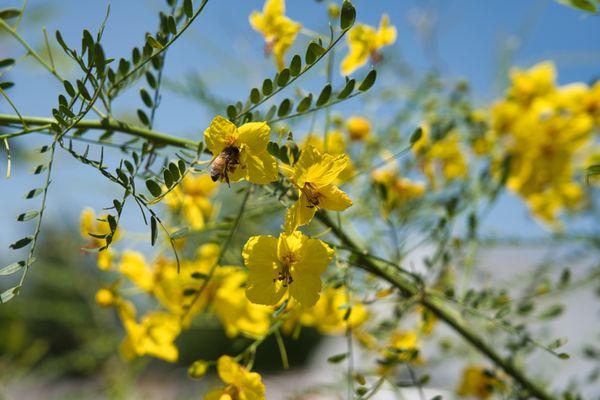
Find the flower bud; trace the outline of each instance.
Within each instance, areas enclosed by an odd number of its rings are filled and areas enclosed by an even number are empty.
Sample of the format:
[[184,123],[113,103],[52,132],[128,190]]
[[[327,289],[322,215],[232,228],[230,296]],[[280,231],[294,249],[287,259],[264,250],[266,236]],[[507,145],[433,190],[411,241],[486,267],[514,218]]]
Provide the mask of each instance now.
[[97,304],[103,307],[109,307],[115,304],[115,296],[113,292],[108,289],[103,288],[103,289],[98,290],[95,296],[95,300]]
[[207,361],[203,360],[196,360],[188,369],[188,374],[191,378],[196,379],[202,378],[206,373],[210,364]]

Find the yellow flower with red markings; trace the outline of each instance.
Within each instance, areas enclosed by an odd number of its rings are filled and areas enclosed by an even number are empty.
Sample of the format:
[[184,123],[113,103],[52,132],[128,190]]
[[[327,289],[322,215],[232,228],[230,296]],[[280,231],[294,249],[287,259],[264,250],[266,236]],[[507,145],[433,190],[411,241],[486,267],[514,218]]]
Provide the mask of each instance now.
[[276,305],[289,290],[289,295],[304,307],[312,307],[319,299],[321,288],[321,276],[332,259],[334,254],[333,250],[322,241],[310,238],[298,231],[290,233],[281,233],[278,239],[272,236],[254,236],[249,239],[243,249],[244,262],[249,271],[246,293],[248,299],[254,303],[266,305]]
[[293,21],[285,15],[285,0],[267,0],[264,5],[263,12],[255,11],[250,15],[249,20],[252,27],[263,35],[266,43],[264,51],[268,54],[273,53],[280,71],[285,67],[284,57],[285,53],[289,50],[302,26],[300,23]]
[[342,211],[352,206],[352,201],[347,194],[338,188],[334,183],[339,176],[349,165],[349,158],[345,155],[334,156],[327,154],[323,154],[311,146],[307,146],[302,152],[298,160],[289,173],[292,183],[298,190],[298,201],[287,210],[285,222],[285,232],[292,232],[298,227],[309,223],[318,209],[322,209],[334,211]]
[[221,116],[217,116],[212,121],[210,125],[204,132],[204,138],[207,148],[213,155],[211,178],[215,181],[235,182],[244,179],[256,184],[267,184],[277,179],[277,166],[275,158],[267,152],[267,147],[270,136],[270,128],[266,122],[252,122],[244,124],[238,128],[235,124]]
[[397,32],[395,27],[390,25],[389,16],[385,14],[381,18],[378,30],[371,26],[363,24],[356,24],[349,32],[347,38],[349,53],[344,59],[341,64],[341,71],[342,75],[348,75],[366,64],[370,58],[374,64],[379,62],[382,57],[379,51],[382,47],[393,44],[396,40]]

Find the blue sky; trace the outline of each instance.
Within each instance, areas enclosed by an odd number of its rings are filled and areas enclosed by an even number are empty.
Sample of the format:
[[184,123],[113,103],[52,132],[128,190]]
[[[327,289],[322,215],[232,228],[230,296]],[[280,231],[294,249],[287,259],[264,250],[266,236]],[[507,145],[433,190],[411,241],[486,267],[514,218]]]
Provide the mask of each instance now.
[[[416,68],[424,71],[431,67],[433,58],[444,76],[466,78],[471,82],[476,98],[483,104],[499,94],[497,83],[499,53],[509,43],[515,49],[512,65],[528,66],[545,59],[556,60],[560,82],[588,81],[600,73],[600,19],[546,0],[482,1],[478,0],[448,1],[355,0],[359,20],[373,25],[377,24],[382,13],[389,13],[392,23],[398,27],[398,41],[390,51],[398,52]],[[166,73],[171,79],[180,80],[189,72],[199,72],[215,93],[227,99],[243,98],[250,88],[275,71],[272,62],[264,58],[262,38],[249,27],[247,16],[252,10],[262,8],[262,0],[210,0],[203,15],[199,17],[196,23],[169,52]],[[90,205],[99,208],[107,204],[115,190],[96,177],[94,171],[74,169],[75,163],[62,156],[50,195],[49,213],[53,217],[65,217],[73,222],[83,206]],[[29,0],[30,7],[48,6],[49,12],[42,22],[25,19],[20,30],[30,42],[40,46],[42,41],[41,27],[45,26],[52,35],[59,28],[68,43],[79,43],[83,27],[95,31],[104,17],[108,1],[83,1],[72,0],[52,1]],[[129,0],[111,2],[111,13],[104,37],[104,48],[109,57],[128,56],[132,46],[142,44],[145,32],[156,30],[156,11],[163,7],[164,2],[157,0]],[[48,116],[61,85],[40,68],[32,64],[18,67],[10,77],[18,84],[10,93],[23,114]],[[190,137],[199,137],[210,117],[199,104],[166,91],[159,111],[156,129]],[[9,181],[0,180],[0,221],[12,220],[25,206],[20,194],[35,185],[38,178],[25,174],[31,165],[15,166],[14,178]],[[519,200],[507,195],[489,219],[490,229],[502,229],[508,216],[520,233],[535,234],[541,232],[535,223],[526,217],[526,210]],[[312,30],[326,32],[326,21],[324,12],[327,2],[319,3],[312,0],[288,0],[288,15]],[[414,26],[415,19],[435,26],[436,42],[434,57],[425,55]],[[23,51],[3,35],[0,39],[0,54],[17,58]],[[117,102],[117,107],[133,112],[139,103],[136,89]],[[0,232],[0,245],[2,249],[15,238],[15,229],[24,229],[16,223],[9,222],[8,227]],[[3,6],[19,6],[20,1],[4,0]],[[9,112],[6,102],[0,99],[0,112]],[[76,72],[65,69],[64,74],[71,77]],[[324,72],[316,71],[317,79]],[[73,184],[83,190],[73,190]]]

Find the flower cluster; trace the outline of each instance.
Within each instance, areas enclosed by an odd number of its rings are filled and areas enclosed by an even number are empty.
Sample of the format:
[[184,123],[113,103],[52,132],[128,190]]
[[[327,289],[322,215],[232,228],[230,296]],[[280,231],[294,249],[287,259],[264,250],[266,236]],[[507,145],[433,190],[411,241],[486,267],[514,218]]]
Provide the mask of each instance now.
[[556,73],[554,65],[549,62],[543,62],[527,70],[514,69],[511,73],[511,84],[505,98],[494,104],[491,110],[491,128],[487,138],[492,144],[491,151],[496,158],[495,168],[502,174],[503,159],[509,158],[507,186],[524,199],[537,217],[548,223],[556,223],[561,211],[578,209],[584,200],[583,183],[576,178],[583,169],[582,161],[599,153],[593,146],[593,131],[599,127],[600,82],[591,87],[581,83],[560,86],[556,85]]

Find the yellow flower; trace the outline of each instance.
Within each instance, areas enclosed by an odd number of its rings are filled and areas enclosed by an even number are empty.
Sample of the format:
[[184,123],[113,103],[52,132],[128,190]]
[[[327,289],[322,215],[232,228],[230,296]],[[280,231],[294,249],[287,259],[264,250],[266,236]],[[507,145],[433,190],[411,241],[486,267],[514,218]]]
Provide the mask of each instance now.
[[115,304],[116,298],[114,294],[111,290],[105,288],[101,288],[103,289],[98,290],[95,296],[96,303],[102,307],[109,307]]
[[285,227],[286,232],[292,232],[298,227],[309,223],[319,208],[335,211],[343,211],[352,205],[352,201],[344,192],[334,185],[335,181],[348,165],[348,157],[344,155],[335,156],[320,153],[317,149],[308,145],[302,152],[291,173],[291,181],[298,190],[299,198],[297,202],[289,208],[286,214]]
[[196,176],[187,175],[181,183],[165,196],[164,201],[171,210],[175,212],[181,212],[182,216],[189,225],[194,229],[198,230],[204,228],[206,221],[213,215],[213,207],[209,199],[217,187],[208,174]]
[[245,291],[245,287],[248,277],[246,272],[234,267],[221,267],[218,271],[219,277],[216,278],[219,281],[212,307],[224,327],[227,336],[234,337],[241,333],[249,337],[257,338],[266,334],[270,326],[270,316],[272,312],[269,307],[251,303],[246,296]]
[[283,69],[285,65],[284,58],[285,53],[289,50],[302,26],[301,24],[294,21],[285,16],[285,0],[266,0],[263,8],[263,12],[255,11],[250,15],[249,20],[252,27],[264,36],[266,43],[265,50],[267,54],[274,53],[279,70]]
[[123,275],[127,277],[137,286],[143,290],[148,292],[152,291],[154,284],[154,275],[148,264],[146,262],[144,255],[138,252],[127,250],[121,255],[119,266],[119,270]]
[[354,141],[359,141],[366,140],[371,134],[371,123],[366,118],[358,116],[352,116],[347,121],[346,126],[350,139]]
[[387,356],[402,362],[414,362],[419,360],[418,353],[420,349],[419,337],[417,333],[413,331],[399,331],[392,334],[388,347],[386,351]]
[[555,87],[556,71],[553,62],[546,61],[538,64],[526,71],[515,68],[510,71],[510,77],[512,85],[508,92],[508,97],[522,104],[526,104],[530,103],[532,99],[538,96],[542,96],[552,92]]
[[429,180],[432,186],[435,187],[437,182],[438,169],[446,181],[450,181],[461,178],[465,178],[468,174],[468,168],[467,159],[461,142],[459,133],[455,130],[446,133],[442,138],[437,139],[431,138],[430,127],[426,124],[422,124],[422,137],[413,145],[412,149],[420,163],[422,170]]
[[[326,136],[326,144],[322,137],[312,133],[308,134],[304,140],[302,148],[306,148],[308,146],[312,146],[321,152],[335,156],[343,155],[346,154],[347,145],[343,134],[338,130],[330,130]],[[349,157],[348,160],[348,164],[334,182],[339,183],[346,182],[355,176],[355,168]]]
[[111,248],[110,247],[98,253],[97,264],[98,268],[101,270],[107,270],[111,269],[115,255],[115,254]]
[[[360,303],[353,301],[348,305],[348,297],[345,288],[341,287],[339,288],[327,288],[323,293],[313,308],[303,310],[300,316],[300,322],[306,326],[314,326],[320,333],[333,335],[343,333],[348,327],[355,328],[363,324],[368,319],[368,313],[365,307]],[[347,321],[345,318],[349,306],[351,306],[351,310]]]
[[203,377],[206,373],[208,370],[210,364],[207,361],[203,360],[196,360],[188,369],[188,376],[189,376],[194,379],[198,379]]
[[289,234],[281,233],[278,239],[272,236],[255,236],[250,238],[244,247],[243,254],[244,262],[249,270],[249,274],[246,292],[248,299],[254,303],[266,305],[275,305],[280,301],[289,289],[289,294],[304,307],[311,307],[317,302],[321,288],[321,276],[332,259],[334,254],[333,250],[320,240],[307,237],[298,230]]
[[381,192],[384,200],[382,213],[386,217],[395,209],[401,207],[410,201],[420,197],[424,194],[425,186],[422,182],[416,182],[409,179],[400,177],[397,169],[379,169],[372,172],[372,178],[376,188],[381,188]]
[[210,391],[204,398],[204,400],[266,400],[266,389],[259,374],[248,370],[236,362],[235,359],[229,356],[221,356],[217,362],[217,371],[220,378],[227,386]]
[[[97,236],[110,234],[110,228],[108,223],[106,220],[106,215],[98,216],[97,217],[93,209],[88,207],[83,210],[80,217],[80,233],[83,238],[89,241],[89,248],[96,248],[106,245],[106,240],[91,236],[90,234],[99,235]],[[121,233],[119,229],[114,233],[112,241],[115,242],[120,239]]]
[[[80,233],[83,238],[87,240],[88,244],[85,246],[88,248],[100,248],[106,246],[106,240],[89,235],[106,235],[110,233],[110,228],[105,216],[97,217],[93,209],[88,207],[83,210],[80,217]],[[111,268],[114,257],[114,253],[110,247],[99,252],[97,256],[97,267],[102,270],[107,270]],[[121,229],[117,229],[113,235],[112,242],[118,241],[122,235]]]
[[[511,76],[511,85],[505,98],[497,102],[491,109],[491,129],[489,136],[492,143],[492,169],[499,176],[508,172],[507,187],[523,198],[535,216],[556,228],[560,228],[559,215],[563,210],[574,210],[582,205],[584,197],[583,184],[577,181],[577,172],[581,171],[583,162],[593,142],[593,131],[597,124],[597,110],[589,94],[595,90],[580,82],[559,87],[555,86],[556,73],[553,63],[543,62],[526,71],[515,70]],[[506,166],[502,161],[510,156],[509,170],[504,172]]]
[[497,390],[502,391],[504,387],[503,383],[499,380],[494,371],[481,366],[472,365],[464,369],[459,387],[457,389],[457,393],[461,396],[471,396],[480,399],[487,399]]
[[384,14],[381,18],[379,29],[377,30],[373,27],[362,24],[357,24],[349,31],[347,39],[349,50],[348,54],[341,63],[341,73],[346,76],[366,64],[369,58],[375,63],[379,61],[382,57],[379,51],[382,47],[393,44],[395,42],[397,34],[395,27],[390,25],[388,15]]
[[267,150],[270,134],[270,127],[264,122],[253,122],[244,124],[238,128],[230,121],[218,115],[212,121],[210,125],[204,132],[204,137],[206,145],[213,155],[213,161],[211,173],[213,180],[219,180],[227,182],[234,182],[244,179],[256,184],[264,184],[269,183],[277,179],[277,166],[275,158],[269,154]]
[[136,357],[147,355],[162,359],[169,362],[175,362],[178,357],[178,350],[174,343],[181,330],[179,317],[163,312],[153,312],[148,314],[143,317],[141,323],[137,323],[135,315],[135,309],[131,303],[125,303],[119,307],[119,314],[125,328],[127,335],[121,346],[121,352],[126,359],[130,360]]
[[[155,262],[153,294],[159,302],[173,314],[185,317],[182,322],[182,326],[188,326],[194,316],[206,308],[206,306],[214,300],[215,293],[218,287],[218,280],[214,277],[209,281],[198,299],[191,305],[195,296],[185,295],[186,291],[197,289],[202,285],[203,281],[193,276],[206,276],[218,261],[219,246],[215,244],[205,244],[198,249],[196,259],[182,260],[178,272],[176,261],[160,258]],[[218,272],[220,267],[216,267]]]

